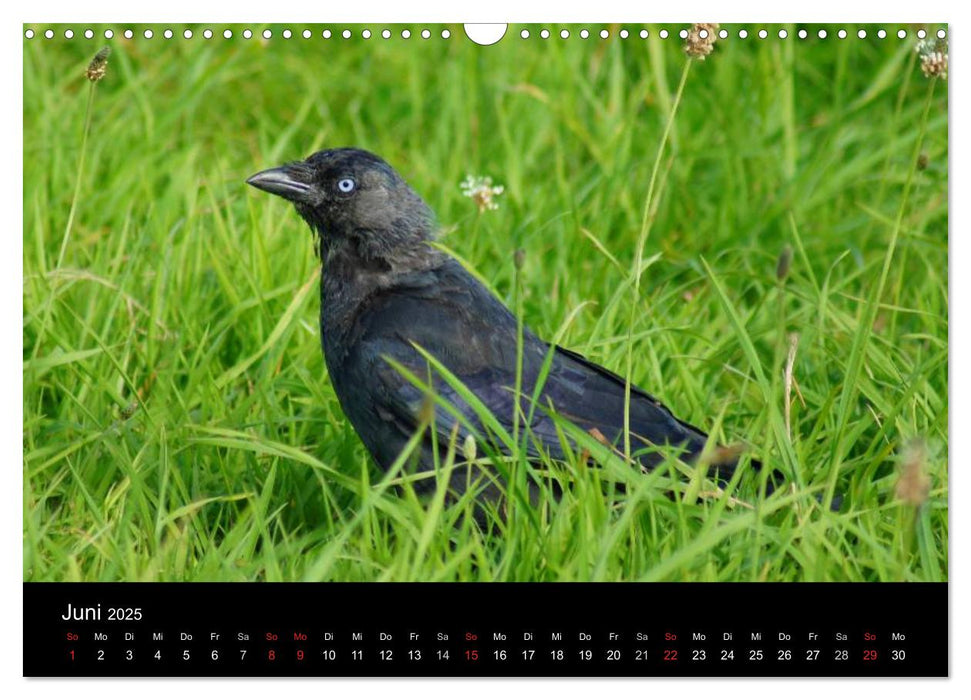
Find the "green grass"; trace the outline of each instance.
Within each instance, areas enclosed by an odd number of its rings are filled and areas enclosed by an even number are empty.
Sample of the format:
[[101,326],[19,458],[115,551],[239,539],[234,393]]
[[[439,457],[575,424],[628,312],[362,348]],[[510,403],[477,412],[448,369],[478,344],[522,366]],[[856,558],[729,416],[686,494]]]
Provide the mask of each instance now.
[[[730,39],[687,71],[679,39],[578,38],[520,39],[517,26],[494,48],[475,48],[454,25],[451,39],[321,39],[243,38],[182,38],[121,39],[118,26],[106,77],[92,91],[90,135],[82,142],[90,89],[82,72],[104,40],[35,39],[24,42],[24,580],[587,580],[822,581],[947,580],[948,476],[947,84],[921,75],[912,38],[828,39]],[[592,459],[530,467],[516,458],[506,465],[511,503],[484,532],[474,524],[468,499],[452,502],[439,490],[417,498],[402,470],[378,471],[341,413],[321,358],[317,325],[319,272],[307,229],[289,205],[243,185],[258,170],[338,144],[372,149],[397,167],[438,213],[442,244],[456,253],[538,332],[619,372],[658,395],[679,415],[791,475],[791,487],[764,499],[759,476],[745,472],[720,496],[693,467],[676,464],[642,476],[583,434]],[[913,438],[927,443],[931,496],[918,508],[895,498],[898,456]],[[480,214],[458,188],[467,173],[488,175],[506,187],[498,210]],[[565,496],[528,507],[520,495],[533,477],[556,479],[569,487]],[[788,428],[784,374],[791,334],[798,335]],[[460,445],[440,455],[439,484],[466,459]],[[776,279],[777,258],[787,245],[794,251],[788,277]],[[836,493],[846,497],[839,514],[819,505]],[[525,251],[518,277],[513,252]]]

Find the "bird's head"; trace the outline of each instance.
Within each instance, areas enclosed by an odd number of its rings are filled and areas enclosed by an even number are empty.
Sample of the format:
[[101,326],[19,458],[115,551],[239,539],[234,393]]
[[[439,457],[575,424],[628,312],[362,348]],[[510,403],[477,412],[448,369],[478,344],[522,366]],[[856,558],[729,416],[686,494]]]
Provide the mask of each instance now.
[[433,230],[433,216],[431,210],[394,169],[378,156],[363,150],[352,148],[340,148],[317,152],[305,160],[297,161],[259,172],[248,179],[248,184],[292,202],[319,240],[318,252],[323,258],[332,250],[350,245],[365,260],[386,260],[430,238]]

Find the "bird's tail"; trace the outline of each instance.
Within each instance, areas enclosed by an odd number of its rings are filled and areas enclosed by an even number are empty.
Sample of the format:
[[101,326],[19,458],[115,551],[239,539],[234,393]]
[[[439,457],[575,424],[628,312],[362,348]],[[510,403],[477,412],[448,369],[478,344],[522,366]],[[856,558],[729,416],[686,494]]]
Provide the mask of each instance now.
[[[707,459],[709,473],[720,485],[725,486],[731,481],[739,467],[743,450],[740,446],[730,446],[726,447],[718,446]],[[785,483],[785,476],[779,469],[772,469],[768,475],[766,482],[766,495],[770,495]],[[753,458],[748,461],[748,467],[753,471],[758,473],[764,471],[763,463],[759,460]],[[691,456],[694,459],[702,458],[703,454],[700,452]]]

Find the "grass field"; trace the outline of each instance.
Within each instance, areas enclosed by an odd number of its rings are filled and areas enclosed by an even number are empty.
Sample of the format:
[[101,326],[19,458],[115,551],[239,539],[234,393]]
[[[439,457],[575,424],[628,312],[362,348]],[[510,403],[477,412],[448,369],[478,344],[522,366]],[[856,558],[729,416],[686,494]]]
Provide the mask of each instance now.
[[[948,167],[947,82],[922,75],[913,35],[870,37],[826,38],[788,39],[735,36],[719,42],[708,60],[687,62],[680,39],[630,36],[573,36],[521,39],[518,25],[495,47],[477,48],[453,25],[449,37],[398,39],[333,37],[295,38],[250,39],[200,36],[141,38],[87,39],[76,37],[24,40],[24,437],[24,580],[408,580],[939,581],[948,578]],[[484,532],[468,517],[470,502],[416,497],[405,477],[376,470],[342,414],[324,369],[317,326],[319,269],[307,229],[289,205],[243,184],[255,171],[341,144],[371,149],[392,163],[438,213],[442,244],[468,264],[539,333],[633,379],[687,420],[791,475],[790,487],[762,498],[760,478],[747,471],[721,493],[690,466],[675,464],[643,476],[615,459],[536,466],[569,486],[565,497],[530,508],[515,500]],[[459,188],[467,174],[490,176],[505,188],[497,210],[480,213]],[[106,42],[113,48],[106,77],[93,87],[83,76],[89,60]],[[513,482],[520,488],[532,467],[513,459]],[[822,507],[836,493],[845,496],[840,513]],[[786,247],[793,252],[787,275],[776,274]],[[465,457],[443,457],[443,472]]]

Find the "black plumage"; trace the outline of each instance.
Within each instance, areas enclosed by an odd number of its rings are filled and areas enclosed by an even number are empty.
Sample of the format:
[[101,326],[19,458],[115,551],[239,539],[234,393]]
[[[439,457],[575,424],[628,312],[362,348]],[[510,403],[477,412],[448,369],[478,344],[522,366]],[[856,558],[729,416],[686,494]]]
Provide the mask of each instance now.
[[[388,469],[418,430],[429,406],[424,392],[399,371],[404,368],[423,380],[429,377],[429,365],[419,348],[438,360],[486,406],[504,428],[512,432],[517,370],[517,320],[506,306],[450,256],[428,244],[434,233],[433,213],[392,167],[376,156],[363,150],[345,148],[319,152],[305,160],[261,172],[248,179],[250,185],[290,200],[313,230],[322,262],[320,327],[322,346],[328,372],[344,412],[378,464]],[[573,352],[556,346],[534,411],[529,403],[552,347],[524,326],[522,345],[522,415],[532,415],[528,447],[532,456],[542,451],[557,459],[565,454],[550,410],[599,438],[622,449],[625,419],[625,379]],[[665,457],[655,446],[680,446],[686,459],[696,458],[706,444],[706,434],[676,417],[649,392],[630,386],[629,428],[632,454],[648,469]],[[444,452],[457,418],[439,404],[435,409],[436,435],[425,439],[419,449],[418,468],[433,467],[433,438]],[[474,411],[437,372],[430,373],[435,391],[465,417],[477,439],[486,439],[488,431]],[[729,458],[717,468],[719,478],[725,478],[735,466]],[[467,481],[464,474],[452,482],[457,490]],[[462,428],[459,445],[468,428]]]

